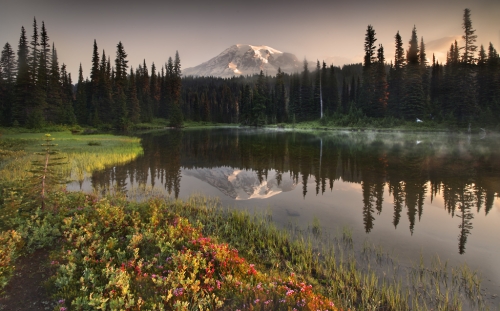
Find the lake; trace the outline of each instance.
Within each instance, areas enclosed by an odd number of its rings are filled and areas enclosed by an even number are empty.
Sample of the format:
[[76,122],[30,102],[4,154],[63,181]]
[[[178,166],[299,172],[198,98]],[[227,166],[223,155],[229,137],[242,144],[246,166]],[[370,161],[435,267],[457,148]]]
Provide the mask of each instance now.
[[[145,154],[130,163],[94,173],[92,177],[69,185],[70,189],[105,193],[113,188],[132,193],[133,189],[148,188],[151,193],[159,193],[182,199],[196,193],[219,198],[222,205],[253,211],[268,211],[279,225],[290,223],[305,228],[318,220],[323,232],[337,234],[344,228],[350,228],[355,245],[362,245],[367,240],[381,247],[403,265],[410,265],[422,256],[428,263],[435,254],[453,266],[465,263],[483,274],[483,286],[488,293],[499,295],[500,291],[500,174],[500,137],[484,133],[471,134],[372,132],[325,131],[314,132],[232,128],[165,130],[140,135]],[[493,301],[500,305],[499,299]]]

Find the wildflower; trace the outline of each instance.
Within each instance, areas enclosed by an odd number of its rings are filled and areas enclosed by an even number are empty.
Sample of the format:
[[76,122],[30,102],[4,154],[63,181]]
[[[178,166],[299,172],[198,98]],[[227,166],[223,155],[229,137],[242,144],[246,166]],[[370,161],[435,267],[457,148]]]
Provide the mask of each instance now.
[[175,296],[179,296],[183,294],[183,288],[176,288],[173,293]]
[[252,275],[256,275],[257,273],[257,272],[254,267],[255,266],[254,264],[250,264],[249,267],[248,274]]
[[259,299],[257,299],[253,302],[256,304],[261,300]]
[[289,290],[286,292],[286,296],[289,296],[294,294],[294,290]]
[[58,310],[63,311],[67,311],[67,308],[66,307],[62,307]]
[[63,299],[61,299],[57,302],[60,304],[64,304],[65,300]]

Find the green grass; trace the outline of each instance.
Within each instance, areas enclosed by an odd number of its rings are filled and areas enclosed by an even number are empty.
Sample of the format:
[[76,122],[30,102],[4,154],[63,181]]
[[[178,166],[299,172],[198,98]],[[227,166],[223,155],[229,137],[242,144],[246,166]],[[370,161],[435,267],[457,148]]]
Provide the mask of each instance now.
[[[57,146],[53,148],[59,150],[61,156],[66,157],[69,165],[64,167],[66,173],[70,179],[82,180],[86,177],[91,175],[94,171],[101,170],[109,166],[123,164],[131,161],[143,153],[139,138],[123,136],[117,136],[109,134],[85,135],[74,135],[67,131],[61,132],[51,133]],[[37,133],[4,133],[0,139],[1,145],[0,156],[17,149],[17,156],[13,155],[5,158],[0,164],[0,180],[12,181],[26,179],[29,175],[29,170],[31,165],[31,161],[38,158],[34,153],[40,151],[43,134]]]

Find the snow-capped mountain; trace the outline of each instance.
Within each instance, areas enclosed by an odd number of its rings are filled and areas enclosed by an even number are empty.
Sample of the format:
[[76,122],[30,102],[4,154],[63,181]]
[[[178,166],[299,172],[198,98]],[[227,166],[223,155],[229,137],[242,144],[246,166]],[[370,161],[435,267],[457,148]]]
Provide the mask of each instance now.
[[230,47],[215,57],[197,66],[184,69],[183,76],[205,76],[228,77],[243,75],[251,75],[260,73],[261,69],[266,75],[275,75],[280,67],[283,72],[290,73],[300,71],[302,64],[294,54],[282,52],[268,46],[257,46],[241,44],[237,44]]
[[263,199],[271,197],[280,193],[290,191],[294,189],[296,185],[288,174],[283,174],[282,179],[279,185],[276,179],[276,171],[269,171],[267,177],[262,175],[262,183],[259,179],[256,171],[234,169],[229,167],[220,167],[216,168],[185,169],[182,173],[183,175],[195,177],[213,186],[229,197],[238,200]]

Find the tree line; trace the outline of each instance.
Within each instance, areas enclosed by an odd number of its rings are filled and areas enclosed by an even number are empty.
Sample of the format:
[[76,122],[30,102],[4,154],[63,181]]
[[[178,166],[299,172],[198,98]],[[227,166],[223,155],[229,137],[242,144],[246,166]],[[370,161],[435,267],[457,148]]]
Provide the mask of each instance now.
[[269,124],[315,120],[338,120],[345,117],[360,116],[376,119],[390,118],[402,120],[425,120],[448,121],[464,126],[472,122],[488,125],[498,125],[500,113],[500,57],[492,43],[486,48],[476,46],[477,36],[472,26],[470,9],[464,9],[462,26],[464,46],[459,46],[457,41],[451,44],[445,63],[437,61],[434,55],[429,65],[423,36],[419,40],[415,26],[406,50],[399,30],[395,36],[395,58],[388,63],[384,55],[384,47],[376,44],[376,33],[372,25],[367,26],[364,44],[365,55],[362,64],[345,65],[341,68],[318,61],[313,71],[309,69],[309,64],[305,59],[302,72],[289,74],[279,70],[275,76],[268,76],[261,71],[259,75],[228,78],[182,76],[179,54],[158,69],[153,62],[149,67],[145,61],[135,69],[129,66],[123,43],[118,43],[114,64],[103,50],[101,55],[94,40],[90,78],[84,79],[81,64],[76,87],[72,83],[72,78],[65,65],[59,66],[55,44],[50,45],[44,22],[39,33],[36,18],[33,23],[33,34],[29,43],[22,26],[16,59],[12,46],[6,42],[1,54],[0,105],[1,112],[0,125],[38,127],[45,123],[99,126],[109,125],[117,129],[126,129],[132,124],[152,121],[156,118],[169,119],[172,126],[182,126],[183,120],[225,123],[235,123],[258,126]]
[[161,72],[157,71],[153,62],[150,74],[145,62],[135,70],[128,65],[127,54],[121,41],[117,44],[114,65],[103,49],[100,55],[94,39],[90,79],[84,79],[81,63],[80,65],[77,85],[73,86],[71,74],[67,72],[65,63],[59,66],[57,51],[54,44],[50,45],[44,21],[39,33],[36,17],[33,22],[33,34],[29,43],[23,26],[22,28],[16,57],[10,44],[6,43],[2,51],[0,67],[0,126],[24,126],[30,128],[40,128],[46,123],[71,125],[75,124],[95,126],[109,125],[117,129],[125,129],[131,124],[141,122],[149,122],[155,117],[169,118],[172,125],[177,126],[182,123],[182,113],[180,109],[181,73],[181,65],[178,53],[161,68]]

